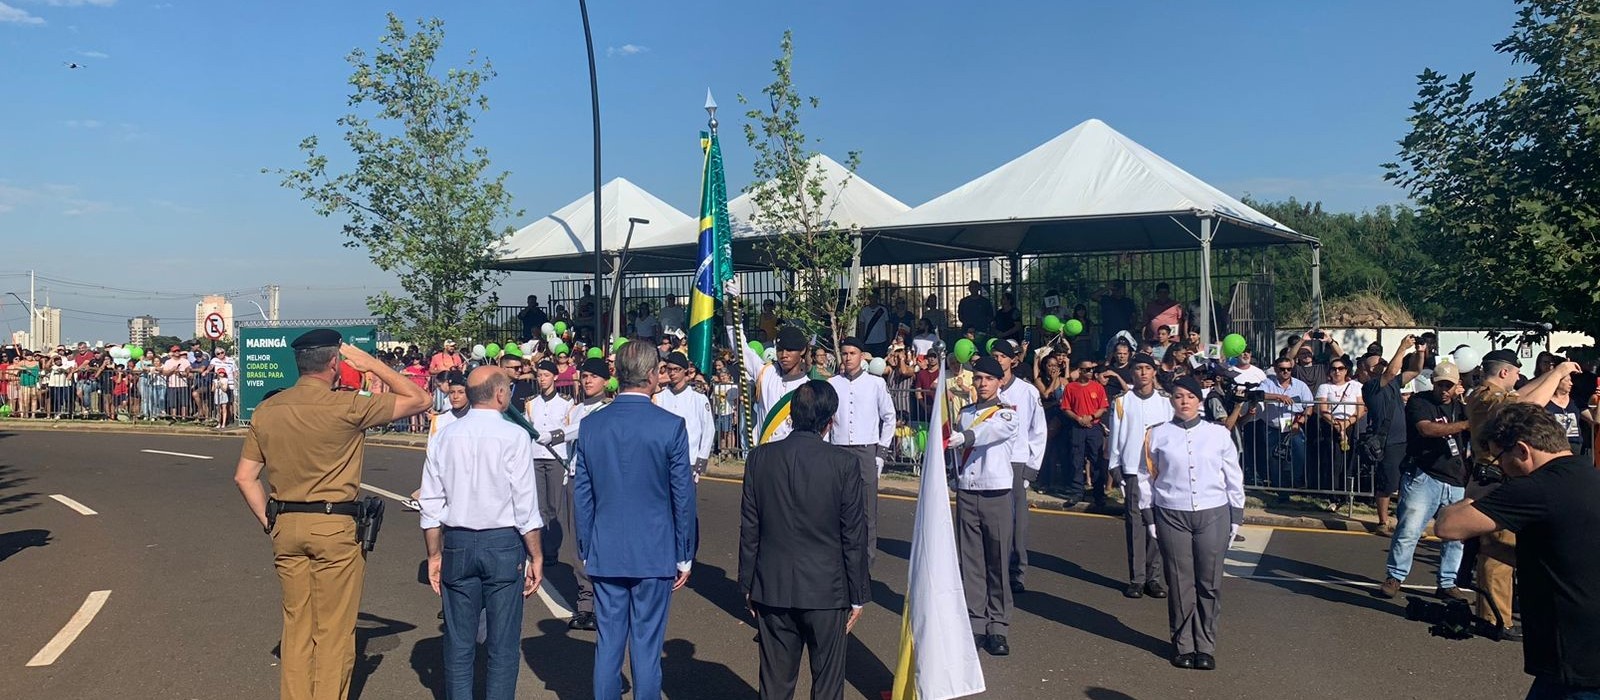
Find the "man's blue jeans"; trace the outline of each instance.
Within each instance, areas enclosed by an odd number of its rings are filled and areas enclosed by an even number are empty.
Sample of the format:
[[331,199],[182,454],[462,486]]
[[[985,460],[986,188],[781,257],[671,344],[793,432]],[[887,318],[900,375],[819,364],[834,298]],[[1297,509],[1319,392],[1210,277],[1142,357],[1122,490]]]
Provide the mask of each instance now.
[[[1445,484],[1419,469],[1412,469],[1403,474],[1397,523],[1387,563],[1387,576],[1404,583],[1411,567],[1416,546],[1428,521],[1436,516],[1438,510],[1464,499],[1464,488]],[[1453,588],[1462,559],[1463,545],[1458,541],[1444,541],[1441,546],[1438,588]]]
[[154,398],[156,411],[151,415],[157,417],[166,416],[166,401],[167,387],[164,379],[158,379],[152,386],[152,393]]
[[96,382],[81,380],[76,383],[76,387],[78,402],[85,414],[95,411],[94,410],[92,397],[97,389]]
[[444,531],[441,571],[443,606],[445,618],[444,657],[446,698],[472,699],[475,646],[480,610],[486,612],[487,635],[485,641],[487,664],[485,684],[487,700],[513,699],[521,662],[520,641],[524,604],[522,593],[527,554],[522,537],[512,527],[478,531],[447,527]]

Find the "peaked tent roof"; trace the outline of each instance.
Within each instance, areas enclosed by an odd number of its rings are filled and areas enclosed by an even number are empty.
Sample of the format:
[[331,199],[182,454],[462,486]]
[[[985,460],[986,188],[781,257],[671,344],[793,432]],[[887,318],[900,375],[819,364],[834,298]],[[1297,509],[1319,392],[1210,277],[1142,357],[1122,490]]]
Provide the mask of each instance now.
[[872,230],[863,253],[864,264],[921,262],[967,256],[1188,249],[1198,247],[1201,218],[1213,219],[1213,246],[1221,248],[1278,243],[1311,243],[1315,239],[1292,230],[1185,171],[1097,119],[1090,119],[1015,159]]
[[[593,192],[520,229],[501,241],[497,269],[567,273],[592,272],[594,268],[593,245],[595,230]],[[614,251],[622,247],[628,237],[629,217],[650,220],[649,224],[635,227],[631,248],[668,245],[673,242],[667,235],[694,220],[626,179],[618,177],[602,186],[601,239],[602,251]]]

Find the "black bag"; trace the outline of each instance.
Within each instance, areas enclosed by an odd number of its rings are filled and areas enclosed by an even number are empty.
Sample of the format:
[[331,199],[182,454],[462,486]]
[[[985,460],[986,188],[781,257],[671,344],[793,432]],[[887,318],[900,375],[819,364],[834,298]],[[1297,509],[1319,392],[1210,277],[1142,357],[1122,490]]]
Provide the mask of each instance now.
[[1387,447],[1387,421],[1361,435],[1358,439],[1356,447],[1357,455],[1363,464],[1374,466],[1382,463],[1386,455]]

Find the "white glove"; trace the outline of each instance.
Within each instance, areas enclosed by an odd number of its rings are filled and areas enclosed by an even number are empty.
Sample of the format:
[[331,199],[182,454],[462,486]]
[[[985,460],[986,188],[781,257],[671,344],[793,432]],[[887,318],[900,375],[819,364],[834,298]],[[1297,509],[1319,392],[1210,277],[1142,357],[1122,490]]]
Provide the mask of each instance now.
[[878,476],[881,477],[885,464],[883,457],[875,457],[875,464]]
[[546,433],[540,433],[534,440],[535,443],[543,446],[550,446],[552,439],[550,435]]
[[1240,529],[1240,525],[1236,524],[1230,524],[1228,544],[1231,548],[1233,542],[1237,539],[1238,533]]
[[1023,482],[1023,490],[1026,491],[1030,488],[1030,484],[1029,480],[1025,479],[1024,478]]
[[1150,539],[1158,540],[1156,524],[1152,523],[1147,526]]
[[736,298],[740,296],[741,292],[740,286],[737,278],[731,278],[725,282],[723,290],[726,296]]
[[563,476],[562,485],[564,486],[568,484],[571,479],[575,474],[569,471],[564,471]]
[[959,447],[965,444],[966,439],[964,433],[960,432],[954,432],[951,436],[947,445],[951,448]]

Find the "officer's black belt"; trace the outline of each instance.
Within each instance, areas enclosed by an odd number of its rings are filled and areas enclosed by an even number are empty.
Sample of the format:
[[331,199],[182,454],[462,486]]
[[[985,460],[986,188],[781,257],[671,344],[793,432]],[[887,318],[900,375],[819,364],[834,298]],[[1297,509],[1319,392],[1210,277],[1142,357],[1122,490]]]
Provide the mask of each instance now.
[[278,501],[279,513],[308,513],[333,514],[357,517],[361,516],[361,505],[360,501],[342,502],[296,502]]

